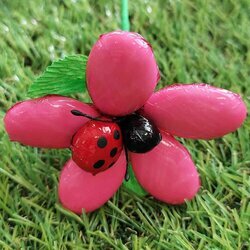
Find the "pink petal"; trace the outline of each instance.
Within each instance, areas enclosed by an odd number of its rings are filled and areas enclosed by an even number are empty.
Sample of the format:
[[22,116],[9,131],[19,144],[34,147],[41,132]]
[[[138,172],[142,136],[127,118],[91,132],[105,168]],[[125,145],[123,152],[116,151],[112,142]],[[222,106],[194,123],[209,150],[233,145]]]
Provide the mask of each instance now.
[[19,142],[26,145],[38,147],[51,148],[62,148],[69,147],[72,137],[83,124],[89,120],[89,119],[72,115],[70,111],[76,109],[93,116],[97,116],[98,114],[93,107],[73,99],[61,96],[47,96],[45,97],[24,101],[16,104],[8,111],[4,119],[6,130],[9,135],[10,140]]
[[116,116],[126,115],[140,108],[151,95],[159,79],[159,71],[150,45],[143,37],[136,33],[121,31],[116,31],[102,35],[93,47],[89,56],[87,67],[87,86],[92,99],[97,108],[103,113]]
[[186,199],[188,200],[192,199],[198,191],[200,186],[199,177],[193,162],[187,150],[177,141],[171,136],[162,132],[163,139],[160,144],[150,151],[148,153],[142,154],[131,153],[131,158],[132,164],[136,177],[143,188],[156,198],[164,202],[172,204],[182,204]]
[[69,160],[64,167],[61,173],[59,184],[59,191],[58,189],[60,200],[64,207],[76,213],[82,213],[83,208],[87,212],[94,211],[100,207],[110,199],[121,185],[126,171],[126,159],[124,150],[116,163],[109,169],[94,176],[90,173],[83,170],[75,164],[73,160]]
[[173,85],[157,92],[151,96],[144,107],[143,114],[154,121],[158,127],[174,135],[186,138],[203,139],[210,139],[222,136],[235,130],[240,127],[246,117],[247,110],[245,105],[240,96],[232,92],[204,84],[191,84],[187,85]]

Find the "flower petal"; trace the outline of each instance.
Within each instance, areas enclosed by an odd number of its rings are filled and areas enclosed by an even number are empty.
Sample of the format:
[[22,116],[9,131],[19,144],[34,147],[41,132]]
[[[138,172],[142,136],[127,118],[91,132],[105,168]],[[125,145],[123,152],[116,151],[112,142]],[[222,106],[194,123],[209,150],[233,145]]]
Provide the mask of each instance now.
[[121,31],[116,31],[102,35],[93,47],[89,56],[87,67],[87,84],[90,95],[96,107],[103,113],[116,116],[120,116],[128,114],[140,108],[151,95],[159,79],[159,74],[158,67],[155,60],[151,46],[143,37],[136,33]]
[[187,85],[173,85],[157,92],[151,96],[144,107],[144,115],[153,120],[158,127],[174,135],[186,138],[201,139],[210,139],[220,137],[237,129],[243,122],[246,117],[247,110],[245,105],[240,96],[232,92],[204,84],[189,84]]
[[82,213],[83,208],[87,212],[94,211],[100,207],[110,199],[121,185],[125,175],[126,169],[126,159],[124,150],[116,163],[109,169],[94,176],[90,173],[83,170],[76,165],[73,160],[69,160],[64,167],[61,173],[59,185],[59,191],[58,189],[60,200],[64,207],[76,213]]
[[192,199],[199,190],[200,183],[198,174],[187,150],[177,141],[171,136],[163,132],[162,133],[162,141],[152,150],[144,154],[130,153],[132,164],[136,177],[143,188],[156,198],[167,203],[174,204],[182,204],[186,199],[188,200]]
[[98,112],[93,107],[73,99],[61,96],[47,96],[45,97],[29,100],[18,103],[11,108],[7,113],[4,119],[6,130],[9,135],[10,140],[19,142],[26,145],[38,147],[51,148],[62,148],[69,147],[73,135],[83,124],[89,120],[89,119],[82,117],[77,117],[71,114],[70,110],[76,109],[93,116],[97,116]]

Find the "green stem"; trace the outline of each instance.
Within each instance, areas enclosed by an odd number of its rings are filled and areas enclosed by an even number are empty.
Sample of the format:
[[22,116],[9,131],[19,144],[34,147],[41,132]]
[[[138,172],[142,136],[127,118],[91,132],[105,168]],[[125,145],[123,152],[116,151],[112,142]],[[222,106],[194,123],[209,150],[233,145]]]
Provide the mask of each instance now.
[[128,0],[121,0],[121,29],[125,31],[129,31],[130,29],[129,17],[128,6]]

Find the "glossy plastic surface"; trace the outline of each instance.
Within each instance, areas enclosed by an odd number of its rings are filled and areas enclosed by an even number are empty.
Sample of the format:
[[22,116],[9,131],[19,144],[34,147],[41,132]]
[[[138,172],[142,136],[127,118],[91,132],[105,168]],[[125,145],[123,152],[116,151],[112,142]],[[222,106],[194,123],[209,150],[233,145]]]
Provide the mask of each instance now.
[[199,177],[193,162],[187,150],[177,141],[171,136],[162,132],[161,133],[163,138],[159,145],[158,145],[148,153],[142,154],[131,153],[130,155],[133,169],[137,179],[144,189],[156,198],[164,202],[172,204],[182,204],[186,199],[188,200],[192,199],[198,191],[200,186]]
[[61,173],[58,190],[60,199],[64,207],[78,214],[82,213],[83,208],[87,212],[93,211],[99,208],[111,198],[120,186],[124,178],[125,173],[126,169],[126,159],[125,154],[126,153],[122,152],[120,157],[113,167],[94,176],[78,167],[73,160],[69,160],[64,167]]
[[123,148],[122,137],[121,132],[119,126],[115,123],[110,123],[98,121],[89,121],[80,128],[73,138],[71,147],[72,153],[72,158],[76,163],[80,167],[89,172],[96,174],[109,168],[117,161],[120,155]]
[[73,99],[61,96],[47,96],[45,97],[24,101],[16,104],[8,111],[4,119],[5,126],[11,141],[17,141],[23,144],[36,147],[51,148],[64,148],[69,147],[73,136],[82,125],[90,119],[82,117],[80,118],[71,114],[71,109],[76,109],[93,116],[99,116],[98,112],[92,107]]
[[132,152],[140,153],[144,153],[149,151],[157,145],[158,145],[161,140],[161,136],[160,132],[156,126],[150,121],[144,117],[138,114],[134,113],[123,118],[119,123],[120,126],[122,130],[123,138],[124,143],[128,150]]
[[102,113],[116,116],[120,116],[128,114],[140,108],[151,95],[159,79],[159,74],[158,67],[155,60],[151,46],[149,44],[143,37],[136,33],[121,31],[116,31],[102,35],[93,47],[89,56],[87,67],[87,84],[90,95],[95,105]]
[[143,108],[143,114],[153,120],[158,127],[174,135],[186,138],[201,139],[210,139],[222,136],[235,130],[240,127],[246,117],[247,112],[246,107],[240,96],[227,90],[222,89],[203,84],[195,84],[183,85],[173,85],[159,91],[152,95]]

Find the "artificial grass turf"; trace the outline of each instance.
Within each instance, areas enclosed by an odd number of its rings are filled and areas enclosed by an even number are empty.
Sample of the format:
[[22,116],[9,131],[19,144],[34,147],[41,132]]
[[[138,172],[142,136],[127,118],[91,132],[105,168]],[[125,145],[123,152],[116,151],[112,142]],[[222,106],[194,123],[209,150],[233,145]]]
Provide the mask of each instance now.
[[[0,125],[0,249],[7,249],[233,249],[249,249],[249,222],[250,218],[249,193],[249,168],[250,164],[249,117],[239,130],[218,140],[204,141],[181,140],[189,150],[200,174],[202,187],[195,199],[182,206],[171,206],[158,202],[151,198],[140,198],[121,188],[107,204],[94,213],[78,216],[63,209],[58,202],[57,193],[58,176],[61,168],[70,155],[69,150],[52,150],[32,148],[9,142],[2,123]],[[161,73],[160,87],[173,83],[208,82],[215,86],[229,89],[241,94],[249,109],[250,90],[249,85],[250,51],[250,20],[249,16],[250,4],[249,0],[207,1],[167,1],[130,1],[130,14],[131,30],[141,33],[152,44]],[[78,53],[87,55],[99,35],[119,28],[120,20],[119,1],[87,1],[83,0],[61,1],[23,1],[0,1],[0,115],[1,121],[7,109],[18,101],[27,99],[28,86],[53,60],[64,56]],[[87,93],[76,95],[81,100],[89,100]]]

